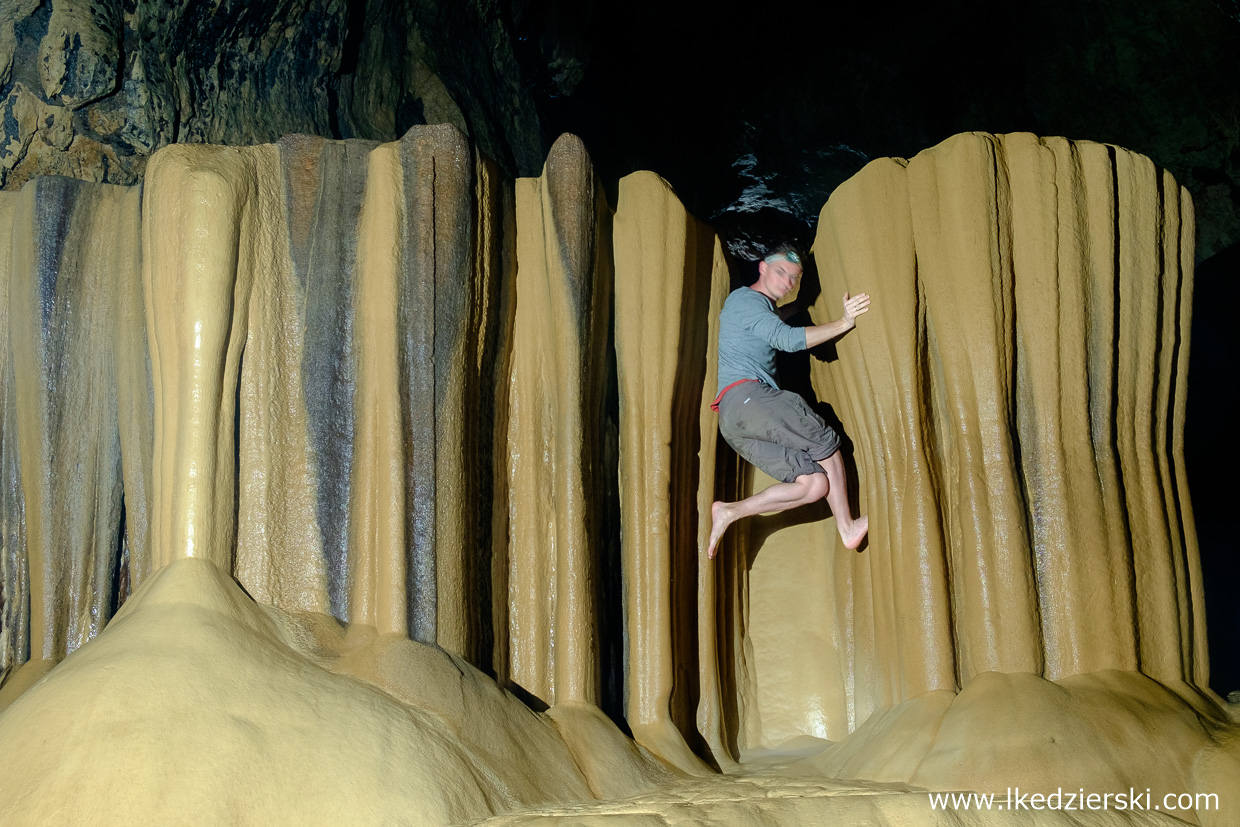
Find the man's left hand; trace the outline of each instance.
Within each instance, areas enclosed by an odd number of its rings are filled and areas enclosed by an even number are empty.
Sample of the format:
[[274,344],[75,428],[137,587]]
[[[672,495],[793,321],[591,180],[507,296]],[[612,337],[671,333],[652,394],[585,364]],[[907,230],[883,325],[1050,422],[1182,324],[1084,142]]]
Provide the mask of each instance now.
[[870,301],[870,297],[865,293],[861,293],[856,296],[852,296],[847,292],[843,295],[844,314],[843,318],[851,325],[855,325],[855,321],[856,317],[868,311]]

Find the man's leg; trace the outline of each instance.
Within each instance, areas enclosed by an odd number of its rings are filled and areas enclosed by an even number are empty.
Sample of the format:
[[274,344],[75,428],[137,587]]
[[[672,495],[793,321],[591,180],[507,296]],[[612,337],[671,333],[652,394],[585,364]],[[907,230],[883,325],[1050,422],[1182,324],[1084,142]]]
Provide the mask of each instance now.
[[826,471],[829,484],[826,497],[836,521],[836,525],[844,545],[847,549],[856,549],[864,539],[868,530],[868,517],[852,518],[847,492],[847,475],[842,459],[841,452],[837,450],[829,457],[818,462]]
[[741,501],[730,503],[716,501],[712,506],[712,530],[708,548],[708,557],[714,558],[719,542],[729,526],[738,519],[764,513],[776,513],[813,502],[825,496],[832,510],[843,545],[849,549],[856,549],[864,539],[868,531],[868,517],[853,518],[848,501],[846,471],[839,450],[817,463],[826,471],[826,475],[812,474],[799,476],[792,483],[778,483]]
[[[730,525],[738,519],[763,513],[776,513],[813,502],[825,496],[832,509],[843,544],[850,549],[858,547],[868,531],[868,518],[862,517],[854,520],[848,505],[846,474],[839,449],[839,436],[796,394],[774,389],[758,383],[743,394],[725,394],[720,407],[720,430],[725,439],[742,458],[780,480],[796,475],[792,482],[778,483],[746,499],[732,503],[717,501],[712,505],[712,527],[707,556],[714,558],[720,540]],[[827,473],[800,473],[814,467],[815,463]],[[811,458],[832,451],[827,458],[815,461]]]
[[712,529],[708,549],[708,557],[714,558],[720,540],[728,527],[738,519],[764,513],[777,513],[816,501],[828,493],[829,477],[816,473],[799,476],[791,483],[777,483],[743,500],[731,503],[716,501],[712,506]]

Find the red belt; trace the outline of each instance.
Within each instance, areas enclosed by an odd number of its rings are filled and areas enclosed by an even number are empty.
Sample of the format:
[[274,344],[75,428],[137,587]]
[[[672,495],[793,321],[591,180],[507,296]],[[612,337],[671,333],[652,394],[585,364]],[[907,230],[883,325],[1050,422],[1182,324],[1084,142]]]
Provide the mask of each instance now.
[[732,383],[722,389],[710,406],[713,411],[718,412],[719,408],[719,404],[724,395],[730,390],[738,385],[748,382],[759,381],[751,378],[745,378]]

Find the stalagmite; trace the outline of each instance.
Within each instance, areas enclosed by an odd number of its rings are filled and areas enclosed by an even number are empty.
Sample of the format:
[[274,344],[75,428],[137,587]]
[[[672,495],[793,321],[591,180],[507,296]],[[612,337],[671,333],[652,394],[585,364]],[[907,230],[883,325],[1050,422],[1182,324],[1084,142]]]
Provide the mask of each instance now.
[[610,295],[610,213],[583,144],[573,136],[562,136],[551,149],[541,179],[518,179],[516,195],[517,262],[516,303],[509,386],[509,652],[511,679],[546,703],[599,702],[596,559],[599,552],[603,462],[599,443],[604,384],[603,370]]
[[498,811],[590,796],[590,781],[581,774],[552,723],[532,713],[464,662],[436,649],[358,627],[349,634],[317,617],[292,615],[257,605],[214,565],[200,559],[180,559],[159,570],[92,645],[81,649],[0,715],[0,743],[23,745],[0,753],[0,822],[17,825],[59,823],[157,824],[170,822],[335,824],[349,822],[443,825],[476,819]]
[[[151,539],[155,570],[181,557],[201,558],[231,572],[236,541],[237,466],[235,456],[238,375],[251,294],[254,236],[249,232],[258,200],[272,196],[256,185],[257,164],[270,150],[224,150],[176,145],[151,162],[144,201],[144,278],[154,395],[155,437]],[[269,186],[271,159],[264,158]]]

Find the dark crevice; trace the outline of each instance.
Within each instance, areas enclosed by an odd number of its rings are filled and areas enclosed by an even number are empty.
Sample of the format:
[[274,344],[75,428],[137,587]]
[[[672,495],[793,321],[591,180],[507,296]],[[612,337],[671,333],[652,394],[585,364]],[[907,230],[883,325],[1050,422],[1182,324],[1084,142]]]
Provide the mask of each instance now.
[[[601,453],[604,498],[602,502],[596,619],[598,633],[600,668],[600,708],[623,732],[632,736],[626,718],[627,688],[625,678],[629,673],[628,652],[628,629],[625,619],[623,564],[621,552],[621,525],[619,463],[619,387],[614,335],[607,335],[605,380]],[[609,310],[607,326],[609,333],[615,329],[614,304]]]
[[1193,290],[1193,318],[1189,336],[1189,361],[1183,450],[1199,548],[1211,670],[1209,686],[1221,696],[1240,689],[1240,662],[1235,653],[1240,651],[1240,601],[1235,600],[1235,584],[1240,581],[1240,562],[1233,516],[1235,505],[1232,487],[1221,483],[1220,470],[1240,467],[1240,445],[1234,437],[1235,413],[1240,407],[1237,383],[1231,380],[1240,361],[1240,350],[1233,332],[1235,307],[1240,306],[1240,244],[1235,244],[1196,267]]
[[[234,399],[232,452],[233,468],[232,536],[228,538],[230,559],[229,566],[230,572],[235,566],[239,521],[242,481],[240,464],[242,437],[242,389],[244,372],[246,367],[245,357],[246,345],[243,342],[238,358],[238,367],[234,389]],[[233,333],[231,328],[226,343]]]
[[[1120,193],[1116,147],[1106,146],[1111,177],[1110,186],[1112,214],[1112,309],[1110,399],[1109,408],[1110,452],[1115,468],[1115,477],[1118,488],[1117,499],[1123,506],[1123,540],[1128,548],[1132,548],[1132,534],[1127,515],[1128,498],[1125,485],[1118,427],[1120,411],[1119,389],[1120,385],[1119,362],[1124,342],[1121,337],[1122,324],[1121,287],[1122,259],[1121,250]],[[1134,631],[1135,658],[1138,671],[1142,669],[1143,630],[1141,626],[1139,609],[1140,597],[1134,556],[1130,553],[1124,556],[1131,591],[1128,600],[1131,613],[1131,627]]]
[[111,619],[128,598],[130,587],[129,567],[130,563],[130,555],[128,539],[127,509],[122,495],[115,550],[115,562],[109,569],[112,576],[108,589],[108,598],[104,607],[106,621]]

